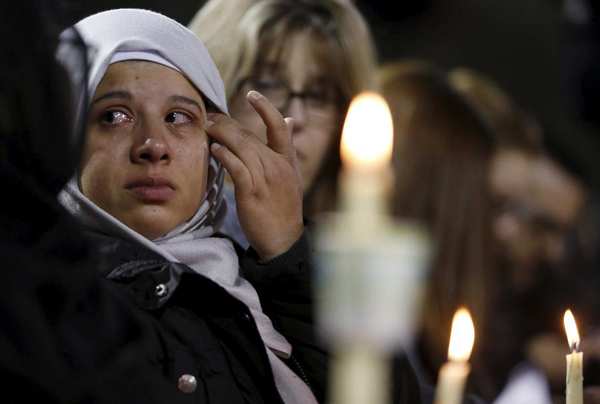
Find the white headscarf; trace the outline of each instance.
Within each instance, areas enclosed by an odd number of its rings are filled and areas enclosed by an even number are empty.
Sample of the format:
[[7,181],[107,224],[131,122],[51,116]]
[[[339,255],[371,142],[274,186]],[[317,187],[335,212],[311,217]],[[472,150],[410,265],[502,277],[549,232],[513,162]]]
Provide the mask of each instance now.
[[[226,209],[222,194],[225,171],[221,164],[211,156],[209,165],[206,197],[193,217],[159,239],[151,241],[136,232],[96,205],[79,191],[76,177],[71,180],[59,196],[61,203],[82,223],[109,235],[134,241],[159,254],[169,261],[184,263],[197,272],[211,279],[248,306],[255,320],[262,339],[265,344],[279,390],[286,403],[315,402],[310,391],[272,352],[282,357],[290,357],[291,347],[284,337],[275,330],[269,318],[263,313],[257,293],[250,283],[239,276],[239,262],[231,241],[223,238],[212,237],[222,224]],[[124,60],[146,60],[165,65],[184,74],[213,105],[222,112],[227,114],[225,91],[219,73],[204,46],[191,31],[172,19],[151,11],[134,9],[121,9],[103,12],[84,19],[75,25],[85,42],[90,46],[92,54],[88,86],[89,94],[93,94],[110,64]]]

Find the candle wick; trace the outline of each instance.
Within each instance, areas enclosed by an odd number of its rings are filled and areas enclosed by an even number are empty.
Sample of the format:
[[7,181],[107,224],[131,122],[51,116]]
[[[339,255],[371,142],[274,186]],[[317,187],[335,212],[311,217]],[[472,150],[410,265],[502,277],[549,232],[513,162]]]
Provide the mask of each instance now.
[[573,342],[572,347],[571,345],[572,352],[573,354],[577,352],[578,344],[577,342]]

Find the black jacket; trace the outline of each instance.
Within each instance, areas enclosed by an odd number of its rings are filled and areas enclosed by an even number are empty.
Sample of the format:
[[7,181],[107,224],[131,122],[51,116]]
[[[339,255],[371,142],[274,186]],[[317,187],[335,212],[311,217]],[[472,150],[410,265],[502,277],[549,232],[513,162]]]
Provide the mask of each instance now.
[[[252,316],[247,306],[233,297],[213,281],[196,273],[185,265],[171,262],[137,244],[92,232],[92,236],[102,258],[99,263],[101,274],[114,283],[117,289],[150,318],[153,325],[155,345],[147,359],[147,364],[156,368],[156,372],[162,374],[173,388],[188,392],[189,402],[224,403],[278,403],[282,402],[275,385],[268,357]],[[305,255],[297,253],[306,242],[299,241],[288,254],[287,265],[291,267],[298,266]],[[181,379],[183,375],[193,376],[196,386],[187,390],[181,386]]]

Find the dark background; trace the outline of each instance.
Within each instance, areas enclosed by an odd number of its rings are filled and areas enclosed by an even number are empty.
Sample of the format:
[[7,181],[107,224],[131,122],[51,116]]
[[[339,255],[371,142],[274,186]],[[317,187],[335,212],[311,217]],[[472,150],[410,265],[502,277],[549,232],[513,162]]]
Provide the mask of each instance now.
[[[382,62],[406,57],[426,59],[448,69],[460,66],[468,66],[490,75],[506,90],[520,107],[538,119],[545,129],[549,149],[567,168],[581,175],[596,189],[600,189],[600,43],[597,1],[591,0],[588,4],[588,18],[585,24],[574,23],[565,12],[565,2],[582,2],[586,0],[363,0],[356,2],[371,24]],[[123,7],[147,8],[164,14],[186,25],[205,1],[189,0],[160,1],[156,0],[103,0],[73,1],[74,18],[78,19],[102,10]]]

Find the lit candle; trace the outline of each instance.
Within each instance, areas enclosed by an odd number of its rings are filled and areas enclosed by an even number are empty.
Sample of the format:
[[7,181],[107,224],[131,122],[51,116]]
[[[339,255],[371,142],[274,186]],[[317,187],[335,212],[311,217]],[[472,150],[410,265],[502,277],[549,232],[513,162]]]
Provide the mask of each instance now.
[[474,327],[469,311],[463,308],[458,310],[455,314],[453,320],[448,355],[449,361],[442,366],[439,373],[435,399],[435,404],[457,404],[461,403],[467,378],[470,371],[470,365],[468,362],[472,349],[474,341]]
[[351,102],[343,128],[340,151],[343,167],[340,180],[341,202],[343,211],[347,214],[348,226],[347,231],[360,237],[364,238],[380,232],[385,224],[381,217],[386,214],[387,193],[390,189],[392,178],[390,165],[393,141],[393,127],[391,114],[387,104],[381,95],[373,92],[366,92],[360,94]]
[[371,171],[379,170],[388,166],[391,159],[393,138],[393,127],[391,115],[389,108],[382,96],[373,92],[364,92],[354,98],[349,108],[343,129],[341,144],[341,157],[345,168]]
[[580,340],[579,335],[573,314],[570,310],[566,310],[564,317],[564,323],[569,346],[572,350],[571,354],[566,355],[567,368],[566,369],[566,404],[583,404],[583,352],[577,352]]
[[319,275],[317,285],[318,323],[322,337],[331,343],[334,360],[331,365],[328,403],[336,404],[386,404],[389,399],[391,373],[389,357],[401,351],[402,345],[411,337],[425,275],[429,246],[420,228],[406,224],[402,226],[387,214],[387,196],[392,184],[391,160],[393,139],[393,128],[390,110],[383,98],[375,93],[362,93],[352,101],[344,125],[340,150],[343,166],[339,180],[340,212],[327,214],[320,218],[316,255]]
[[[384,265],[372,266],[373,255],[380,256],[379,249],[386,242],[382,238],[388,236],[387,228],[389,219],[386,215],[386,195],[391,183],[390,167],[393,137],[393,128],[390,110],[382,96],[371,91],[360,94],[352,100],[343,128],[340,152],[343,166],[340,176],[340,192],[342,216],[331,229],[331,237],[322,238],[320,243],[322,247],[332,243],[343,242],[343,248],[334,248],[336,261],[331,264],[327,275],[332,276],[327,293],[329,304],[323,308],[325,328],[336,343],[336,353],[332,368],[332,387],[330,403],[359,404],[367,403],[382,404],[387,401],[389,368],[384,352],[385,340],[389,339],[386,334],[388,324],[373,323],[373,307],[378,307],[385,292],[381,290],[377,274]],[[352,262],[345,262],[349,256],[353,257]]]

